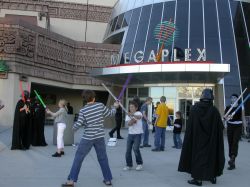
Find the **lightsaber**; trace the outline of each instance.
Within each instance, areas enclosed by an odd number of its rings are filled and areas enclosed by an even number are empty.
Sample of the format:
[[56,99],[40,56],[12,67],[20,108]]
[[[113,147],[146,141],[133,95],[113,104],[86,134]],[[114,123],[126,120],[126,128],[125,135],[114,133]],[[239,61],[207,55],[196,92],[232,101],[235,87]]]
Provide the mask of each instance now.
[[120,100],[125,92],[126,89],[132,77],[132,76],[133,75],[129,74],[124,85],[123,84],[123,88],[119,95],[118,99],[120,102]]
[[46,106],[41,97],[37,92],[38,91],[34,90],[35,93],[40,102],[45,109],[46,109]]
[[128,114],[128,112],[125,107],[121,104],[117,98],[109,89],[108,87],[107,89],[107,87],[103,82],[102,85],[108,92],[113,98],[115,101],[118,101],[120,106],[125,113]]
[[231,107],[224,116],[223,118],[226,119],[227,118],[229,114],[232,110],[234,107],[237,102],[238,104],[238,101],[242,98],[244,93],[246,92],[247,88],[245,88],[245,89],[235,102],[233,104]]
[[243,107],[245,102],[248,102],[246,101],[250,98],[250,94],[247,95],[247,96],[243,101],[236,109],[231,115],[228,115],[227,121],[233,118],[233,117],[236,113],[237,112]]

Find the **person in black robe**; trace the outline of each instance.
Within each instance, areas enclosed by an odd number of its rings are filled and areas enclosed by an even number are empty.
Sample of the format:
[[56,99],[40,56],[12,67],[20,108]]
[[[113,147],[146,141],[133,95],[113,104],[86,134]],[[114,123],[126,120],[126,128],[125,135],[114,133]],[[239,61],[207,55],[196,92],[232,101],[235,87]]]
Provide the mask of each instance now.
[[42,106],[36,96],[33,103],[31,108],[32,116],[32,145],[35,146],[47,146],[47,144],[45,140],[44,130],[45,120],[45,108]]
[[30,108],[29,93],[28,91],[24,91],[24,95],[23,98],[18,101],[16,106],[14,119],[13,130],[12,139],[12,143],[11,150],[15,150],[17,149],[24,150],[29,149],[31,140],[31,127]]
[[69,101],[67,104],[68,114],[73,115],[73,108],[70,104]]
[[213,101],[214,97],[211,89],[205,89],[202,93],[200,100],[200,102],[196,103],[191,109],[189,118],[187,123],[187,127],[184,139],[183,146],[179,163],[178,171],[190,173],[193,179],[188,181],[189,184],[200,186],[202,185],[202,181],[211,181],[214,185],[216,182],[216,177],[221,176],[223,172],[225,162],[224,147],[223,131],[224,127],[220,114],[216,107],[213,106]]
[[119,106],[116,111],[115,117],[116,125],[109,133],[109,135],[112,139],[113,137],[113,135],[116,130],[117,132],[117,139],[125,139],[120,135],[120,131],[122,122],[122,108]]

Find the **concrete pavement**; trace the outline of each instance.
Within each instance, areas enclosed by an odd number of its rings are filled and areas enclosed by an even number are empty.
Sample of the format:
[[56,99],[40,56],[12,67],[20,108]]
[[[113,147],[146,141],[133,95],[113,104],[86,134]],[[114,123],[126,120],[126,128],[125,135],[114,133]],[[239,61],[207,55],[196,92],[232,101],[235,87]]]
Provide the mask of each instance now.
[[[56,148],[52,143],[53,137],[53,130],[51,126],[46,126],[45,131],[47,143],[50,144],[46,147],[31,147],[31,149],[26,151],[11,151],[10,146],[12,133],[12,129],[7,128],[0,131],[0,187],[60,187],[61,183],[65,182],[73,160],[76,148],[72,146],[65,147],[65,151],[66,155],[60,158],[52,158],[51,155],[55,152]],[[171,148],[173,144],[171,132],[167,132],[166,141],[166,151],[162,152],[152,152],[150,147],[141,149],[144,165],[143,171],[122,171],[125,163],[126,139],[119,140],[116,147],[107,147],[108,156],[113,176],[113,187],[126,187],[130,186],[135,187],[182,187],[191,186],[186,182],[190,178],[189,174],[177,172],[177,168],[181,151]],[[236,163],[237,169],[232,171],[224,170],[224,175],[218,178],[216,186],[219,187],[225,186],[230,187],[248,187],[250,182],[250,144],[245,140],[240,143],[239,155]],[[84,161],[82,167],[79,177],[79,181],[76,186],[79,187],[100,187],[105,186],[102,182],[102,176],[94,149],[93,148]],[[82,128],[75,134],[75,141],[79,141],[82,133]],[[123,128],[122,133],[123,137],[127,137],[127,130]],[[215,186],[208,182],[203,182],[203,186]],[[153,144],[153,136],[150,132],[150,143]],[[225,148],[227,154],[227,143],[225,140]],[[109,128],[106,132],[108,135]]]

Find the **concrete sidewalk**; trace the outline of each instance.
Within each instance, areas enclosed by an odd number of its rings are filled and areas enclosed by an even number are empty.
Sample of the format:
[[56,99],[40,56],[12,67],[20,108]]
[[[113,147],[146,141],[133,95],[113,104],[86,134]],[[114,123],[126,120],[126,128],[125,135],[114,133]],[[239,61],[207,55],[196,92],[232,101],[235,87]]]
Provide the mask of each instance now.
[[[52,158],[51,155],[55,152],[56,148],[52,143],[53,137],[52,127],[46,126],[46,140],[49,145],[46,147],[32,147],[27,151],[11,151],[10,146],[12,133],[12,129],[8,129],[0,132],[0,187],[60,187],[61,183],[65,182],[71,166],[76,148],[71,146],[65,148],[66,155],[60,158]],[[186,183],[190,178],[189,174],[177,172],[178,162],[179,162],[180,150],[171,148],[173,143],[172,138],[172,133],[168,131],[166,138],[166,151],[162,152],[152,152],[150,147],[141,149],[144,165],[143,171],[122,171],[125,163],[126,139],[119,140],[116,147],[107,147],[107,149],[110,165],[113,175],[113,186],[116,187],[181,187],[192,186]],[[217,187],[248,187],[250,182],[250,144],[245,140],[240,143],[239,155],[236,163],[237,169],[232,171],[224,170],[224,175],[217,179]],[[94,149],[92,149],[90,153],[86,158],[83,163],[77,187],[100,187],[105,186],[102,182],[102,176]],[[80,129],[75,136],[76,141],[80,140],[82,129]],[[208,182],[203,182],[203,186],[215,186]],[[123,138],[127,136],[127,130],[122,131]],[[153,136],[150,132],[150,141],[153,145]],[[226,154],[227,152],[227,142],[225,141]],[[106,132],[108,135],[108,128]]]

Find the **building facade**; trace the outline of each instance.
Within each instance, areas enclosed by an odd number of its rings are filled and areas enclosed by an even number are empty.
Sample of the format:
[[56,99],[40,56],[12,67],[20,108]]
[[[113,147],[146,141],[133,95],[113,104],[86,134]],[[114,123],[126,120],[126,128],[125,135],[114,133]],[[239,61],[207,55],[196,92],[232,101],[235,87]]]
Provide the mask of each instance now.
[[101,81],[89,76],[90,70],[94,67],[102,67],[110,63],[110,56],[120,50],[120,45],[102,44],[103,37],[115,2],[114,0],[108,0],[104,2],[99,0],[79,1],[47,1],[22,0],[18,1],[12,0],[2,0],[0,4],[0,63],[8,66],[9,72],[0,72],[0,98],[5,105],[5,109],[0,112],[0,125],[5,126],[12,126],[15,106],[20,97],[20,82],[22,85],[23,89],[30,89],[34,97],[33,89],[37,90],[44,98],[47,105],[51,110],[56,110],[58,100],[64,98],[71,103],[74,109],[74,113],[78,113],[83,104],[81,94],[82,89],[92,89],[97,91],[97,96],[100,101],[106,101],[108,96],[101,86]]
[[[244,88],[249,88],[250,84],[250,43],[249,39],[250,31],[250,1],[222,0],[143,0],[139,1],[129,0],[119,0],[114,7],[111,18],[104,37],[104,43],[115,44],[121,44],[121,49],[119,54],[115,57],[110,67],[95,71],[93,74],[107,80],[111,77],[117,76],[121,82],[125,82],[127,76],[131,74],[134,79],[131,83],[127,91],[127,99],[136,94],[145,97],[149,95],[157,101],[161,95],[165,95],[171,106],[176,110],[181,110],[185,113],[199,98],[201,91],[204,87],[212,87],[216,96],[215,103],[219,107],[221,112],[223,112],[224,106],[229,104],[229,98],[232,93],[240,94]],[[216,75],[211,71],[205,69],[205,64],[214,65]],[[248,116],[250,113],[250,104],[248,103],[245,110]],[[221,65],[230,65],[229,71],[224,71],[226,67]],[[190,69],[190,73],[185,72],[185,66]],[[116,78],[118,85],[120,81]],[[193,68],[187,67],[193,65]],[[159,66],[158,70],[155,66]]]

